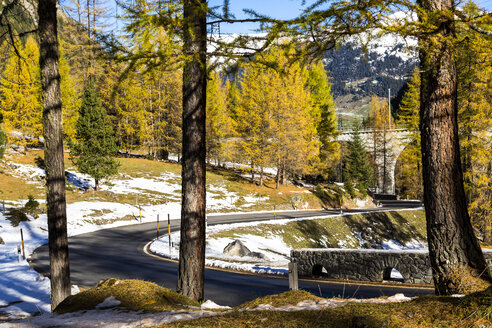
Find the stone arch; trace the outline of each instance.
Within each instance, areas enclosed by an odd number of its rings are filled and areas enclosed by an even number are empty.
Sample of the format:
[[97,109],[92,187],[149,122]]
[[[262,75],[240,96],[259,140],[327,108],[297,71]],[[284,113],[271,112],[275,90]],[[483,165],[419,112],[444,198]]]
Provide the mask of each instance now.
[[[395,158],[394,167],[394,173],[393,173],[395,184],[395,190],[396,194],[403,196],[404,199],[409,194],[404,190],[402,190],[401,185],[396,184],[401,176],[402,168],[402,155],[408,150],[410,145],[416,146],[416,141],[410,144],[400,143],[400,150],[397,157]],[[409,195],[410,199],[418,199],[423,200],[423,187],[416,195]],[[421,175],[416,176],[416,180],[417,184],[419,179],[421,184],[422,183],[421,179]]]
[[395,267],[388,266],[384,268],[382,276],[384,281],[388,281],[403,282],[405,281],[403,273]]
[[327,273],[327,271],[323,265],[319,264],[314,264],[312,267],[311,274],[314,276],[325,276]]

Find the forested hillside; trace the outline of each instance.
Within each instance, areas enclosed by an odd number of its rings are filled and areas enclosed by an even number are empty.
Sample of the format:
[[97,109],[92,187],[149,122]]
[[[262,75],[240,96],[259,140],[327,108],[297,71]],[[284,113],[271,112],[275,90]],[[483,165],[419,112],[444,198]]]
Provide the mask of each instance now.
[[[327,52],[322,60],[309,65],[287,65],[288,49],[272,47],[255,61],[242,64],[237,75],[225,74],[222,66],[210,72],[207,93],[207,162],[219,164],[226,162],[241,163],[250,167],[244,171],[261,185],[267,168],[275,168],[277,185],[303,177],[315,183],[341,181],[350,189],[348,180],[365,188],[374,186],[378,170],[377,151],[373,152],[364,165],[371,166],[373,176],[359,182],[350,166],[350,156],[359,156],[346,151],[340,152],[340,145],[335,141],[340,128],[352,127],[353,121],[364,121],[368,127],[378,121],[376,113],[380,107],[387,111],[388,107],[381,99],[386,99],[391,88],[391,110],[397,126],[411,131],[410,140],[397,168],[397,192],[405,197],[422,198],[422,180],[413,178],[421,175],[418,127],[418,96],[415,83],[407,85],[417,64],[414,41],[387,35],[376,41],[370,41],[366,49],[355,41]],[[103,108],[109,119],[118,149],[124,153],[136,153],[156,159],[167,159],[171,153],[181,157],[182,117],[182,65],[170,60],[167,66],[154,64],[159,56],[169,56],[171,37],[161,28],[136,30],[127,34],[129,49],[110,47],[103,42],[99,33],[104,23],[89,3],[88,15],[73,15],[71,19],[62,12],[59,17],[61,58],[60,67],[65,141],[69,144],[77,141],[77,123],[81,106],[82,91],[92,75]],[[487,82],[488,41],[470,34],[468,44],[460,60],[462,82],[460,86],[460,118],[467,190],[471,206],[484,234],[490,236],[490,225],[480,217],[490,217],[486,177],[489,160],[486,133],[490,130]],[[2,128],[10,136],[10,143],[22,148],[39,145],[42,129],[38,59],[39,49],[35,34],[29,33],[16,41],[15,48],[7,44],[3,47],[0,90],[0,114],[3,118]],[[136,49],[140,49],[143,60],[126,61],[121,59]],[[146,59],[155,44],[158,56]],[[382,130],[390,124],[394,121],[381,124]],[[360,145],[360,152],[369,151]],[[403,97],[402,110],[398,112]]]
[[333,83],[332,90],[338,106],[338,111],[344,120],[351,120],[351,116],[356,115],[357,119],[361,120],[368,115],[368,105],[372,95],[384,98],[388,97],[389,89],[391,89],[391,102],[393,115],[395,116],[408,81],[411,77],[413,68],[419,63],[414,47],[408,45],[413,45],[412,40],[408,41],[390,35],[381,40],[372,42],[366,49],[354,43],[349,43],[337,49],[328,51],[323,61],[331,83]]

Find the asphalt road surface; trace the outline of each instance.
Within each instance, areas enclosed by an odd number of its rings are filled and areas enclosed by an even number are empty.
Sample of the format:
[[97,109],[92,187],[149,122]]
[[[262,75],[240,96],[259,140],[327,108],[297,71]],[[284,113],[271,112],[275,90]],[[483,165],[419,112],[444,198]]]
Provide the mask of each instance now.
[[[177,263],[144,254],[143,247],[156,236],[156,222],[107,229],[75,236],[69,238],[69,250],[71,279],[72,283],[85,287],[92,287],[102,280],[113,277],[123,279],[140,279],[154,282],[162,286],[172,289],[176,289],[177,279]],[[219,304],[235,306],[258,297],[288,291],[288,281],[287,277],[246,274],[210,269],[205,270],[205,298],[210,299]],[[403,293],[407,296],[414,296],[434,293],[433,289],[370,285],[326,282],[317,280],[299,280],[299,288],[324,297],[345,297],[368,298],[393,295],[397,293]],[[274,219],[273,213],[263,213],[259,214],[237,214],[214,216],[207,216],[208,225],[217,224],[267,220]],[[49,272],[49,266],[48,245],[43,245],[33,252],[31,263],[37,271],[45,274]],[[313,211],[281,212],[276,214],[275,219],[321,216],[338,213],[338,211],[328,211]],[[179,220],[171,220],[171,227],[173,231],[179,230]],[[356,210],[347,210],[346,212],[361,212]]]

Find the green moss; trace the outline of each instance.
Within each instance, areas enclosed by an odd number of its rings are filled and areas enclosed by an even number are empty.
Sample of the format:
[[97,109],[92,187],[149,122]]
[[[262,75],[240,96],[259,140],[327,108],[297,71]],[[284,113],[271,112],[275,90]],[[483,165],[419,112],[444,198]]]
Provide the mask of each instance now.
[[159,312],[184,309],[193,306],[199,307],[199,303],[166,288],[157,285],[153,283],[137,280],[121,280],[112,278],[104,281],[95,287],[67,298],[56,308],[55,312],[59,314],[93,309],[107,298],[112,296],[121,302],[119,306],[130,310],[137,311],[141,310],[155,312]]

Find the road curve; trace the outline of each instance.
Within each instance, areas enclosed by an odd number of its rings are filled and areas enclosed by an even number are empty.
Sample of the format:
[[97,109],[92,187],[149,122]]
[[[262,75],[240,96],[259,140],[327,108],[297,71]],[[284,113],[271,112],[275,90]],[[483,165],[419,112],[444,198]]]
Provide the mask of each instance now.
[[[80,286],[89,287],[96,285],[101,280],[112,277],[123,279],[140,279],[154,282],[162,286],[172,289],[176,289],[177,275],[177,264],[173,262],[164,260],[145,254],[142,248],[156,236],[156,222],[107,229],[75,236],[69,238],[69,250],[71,279],[72,283]],[[288,291],[288,281],[286,277],[281,277],[236,273],[218,270],[206,269],[205,274],[205,298],[210,299],[219,304],[235,306],[258,297]],[[324,297],[347,297],[368,298],[393,295],[397,293],[403,293],[407,296],[414,296],[434,293],[432,289],[340,283],[302,280],[298,282],[300,288]],[[269,220],[274,219],[273,213],[263,213],[259,214],[236,214],[215,216],[211,215],[207,217],[208,225],[241,222]],[[31,264],[37,271],[45,274],[49,272],[48,245],[43,245],[35,250],[31,257]],[[280,219],[319,216],[335,214],[339,211],[305,211],[276,213],[275,219]],[[171,220],[171,227],[173,231],[179,230],[179,220]],[[347,212],[361,212],[356,210],[348,210]]]

